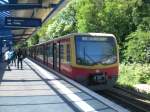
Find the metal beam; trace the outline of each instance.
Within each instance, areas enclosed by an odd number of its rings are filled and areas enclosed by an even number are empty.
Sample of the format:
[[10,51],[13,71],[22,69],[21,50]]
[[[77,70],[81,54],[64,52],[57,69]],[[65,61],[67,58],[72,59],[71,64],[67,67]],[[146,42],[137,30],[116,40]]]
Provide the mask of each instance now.
[[13,42],[17,42],[24,41],[27,39],[25,38],[15,38],[14,37]]
[[0,27],[0,30],[4,30],[2,29],[9,30],[20,30],[27,29],[31,29],[33,28],[29,28],[21,27],[23,28],[11,27],[12,28],[8,27]]
[[14,33],[13,37],[16,37],[21,36],[19,37],[24,36],[28,36],[33,34],[19,34],[15,35]]
[[54,8],[53,9],[43,21],[44,24],[48,18],[56,11],[61,4],[65,3],[65,0],[60,0],[59,3],[54,5],[55,4],[51,4]]
[[57,4],[50,4],[51,9],[52,8],[55,8],[59,5]]
[[16,4],[17,2],[17,0],[9,0],[9,4]]
[[4,4],[0,5],[0,11],[4,11],[13,10],[28,9],[41,8],[42,8],[42,4],[30,3],[20,3],[18,4]]
[[15,40],[25,40],[27,38],[12,38]]

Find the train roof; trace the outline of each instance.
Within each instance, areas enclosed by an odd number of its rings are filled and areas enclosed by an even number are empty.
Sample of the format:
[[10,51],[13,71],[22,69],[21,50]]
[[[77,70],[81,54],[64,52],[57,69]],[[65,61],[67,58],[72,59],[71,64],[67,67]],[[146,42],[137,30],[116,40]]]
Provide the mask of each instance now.
[[58,37],[59,38],[55,38],[51,40],[49,40],[45,42],[43,42],[32,46],[40,45],[48,43],[52,41],[57,41],[57,40],[71,38],[72,36],[81,35],[85,35],[89,36],[87,35],[92,36],[107,36],[116,37],[112,34],[106,33],[73,33],[66,35]]

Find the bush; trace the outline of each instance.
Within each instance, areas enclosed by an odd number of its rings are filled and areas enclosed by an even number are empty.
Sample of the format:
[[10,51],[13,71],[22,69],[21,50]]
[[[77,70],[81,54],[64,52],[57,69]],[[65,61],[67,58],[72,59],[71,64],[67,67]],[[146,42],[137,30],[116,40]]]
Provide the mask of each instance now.
[[132,86],[136,84],[144,83],[146,84],[150,84],[150,65],[148,64],[140,64],[134,63],[132,64],[127,64],[127,65],[125,64],[121,64],[120,67],[120,72],[118,80],[118,83],[121,85],[127,85]]
[[146,49],[148,48],[150,41],[150,31],[148,32],[146,32],[138,30],[138,31],[132,33],[127,37],[125,47],[126,48],[125,51],[125,56],[127,61],[133,62],[144,63],[148,62],[147,57],[146,59],[147,55],[147,51]]

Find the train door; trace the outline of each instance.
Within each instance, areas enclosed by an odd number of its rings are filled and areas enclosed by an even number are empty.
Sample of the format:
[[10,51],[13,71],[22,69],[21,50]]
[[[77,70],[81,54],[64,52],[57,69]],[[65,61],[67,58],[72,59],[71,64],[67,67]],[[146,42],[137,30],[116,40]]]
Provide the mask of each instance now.
[[60,43],[54,43],[53,46],[53,69],[57,71],[60,71]]

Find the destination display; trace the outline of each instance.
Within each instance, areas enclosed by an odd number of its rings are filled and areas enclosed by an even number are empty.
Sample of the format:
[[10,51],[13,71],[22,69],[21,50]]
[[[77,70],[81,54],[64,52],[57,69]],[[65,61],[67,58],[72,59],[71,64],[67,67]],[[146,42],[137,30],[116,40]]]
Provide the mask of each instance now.
[[91,37],[87,36],[89,37],[84,36],[83,38],[82,36],[82,41],[107,41],[108,38],[102,37]]
[[41,19],[35,18],[28,18],[14,17],[5,17],[5,26],[8,27],[38,27],[42,25]]

